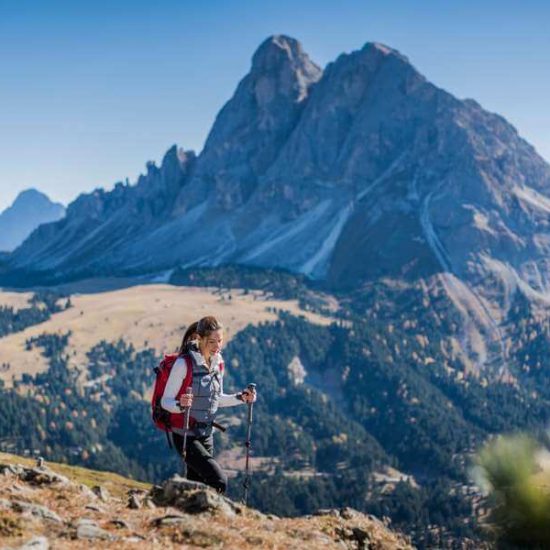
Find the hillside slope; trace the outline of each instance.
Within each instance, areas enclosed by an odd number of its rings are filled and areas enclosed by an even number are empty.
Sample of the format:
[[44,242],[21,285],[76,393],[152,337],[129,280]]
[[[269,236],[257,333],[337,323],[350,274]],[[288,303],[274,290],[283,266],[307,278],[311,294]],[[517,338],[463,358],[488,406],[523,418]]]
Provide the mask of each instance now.
[[[244,293],[242,289],[216,289],[174,286],[165,284],[151,284],[101,292],[82,292],[71,297],[72,307],[56,313],[48,320],[16,333],[0,338],[0,364],[7,364],[11,368],[0,371],[0,379],[10,385],[13,377],[19,378],[24,374],[32,375],[43,371],[47,366],[47,361],[41,352],[26,345],[27,341],[43,333],[54,334],[71,333],[67,346],[70,367],[83,367],[86,363],[86,353],[103,340],[114,342],[121,338],[138,349],[152,347],[158,354],[173,353],[179,344],[185,328],[203,315],[210,314],[217,315],[225,324],[227,342],[249,324],[255,325],[265,322],[274,322],[277,318],[275,311],[287,311],[295,315],[304,315],[310,322],[327,326],[332,318],[301,310],[296,300],[280,300],[272,299],[259,292]],[[15,305],[20,308],[29,295],[0,291],[0,305]],[[91,288],[91,283],[80,286]]]
[[277,549],[300,548],[353,549],[366,547],[376,550],[404,550],[412,548],[404,537],[391,531],[377,519],[349,509],[326,511],[314,517],[287,519],[266,515],[223,498],[201,484],[188,487],[184,481],[171,481],[150,491],[148,486],[112,474],[57,464],[37,467],[21,457],[0,453],[0,538],[3,548],[15,548],[34,540],[32,548],[181,548],[183,544],[188,548],[221,547],[246,549],[260,547]]

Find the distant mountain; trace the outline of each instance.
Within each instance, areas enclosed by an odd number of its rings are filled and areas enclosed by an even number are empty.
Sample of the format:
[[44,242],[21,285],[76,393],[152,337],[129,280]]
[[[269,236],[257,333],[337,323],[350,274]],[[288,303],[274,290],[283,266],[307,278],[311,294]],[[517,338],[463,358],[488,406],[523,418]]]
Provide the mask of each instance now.
[[458,315],[460,349],[478,365],[504,361],[507,352],[503,325],[518,292],[534,302],[545,304],[550,296],[550,223],[550,167],[504,118],[484,110],[473,100],[460,100],[427,81],[400,52],[378,43],[367,43],[361,50],[339,56],[322,71],[307,55],[298,41],[285,36],[274,36],[265,41],[253,56],[251,69],[218,115],[201,155],[169,150],[160,168],[150,164],[135,186],[117,185],[112,192],[97,191],[73,201],[64,220],[39,228],[10,258],[7,277],[18,280],[52,282],[94,275],[151,273],[178,267],[238,264],[284,268],[325,282],[333,289],[348,291],[389,279],[439,288]]
[[20,193],[16,198],[12,205],[0,213],[0,251],[11,251],[21,244],[40,224],[57,221],[65,215],[65,208],[62,204],[53,202],[44,194],[34,189],[29,189]]

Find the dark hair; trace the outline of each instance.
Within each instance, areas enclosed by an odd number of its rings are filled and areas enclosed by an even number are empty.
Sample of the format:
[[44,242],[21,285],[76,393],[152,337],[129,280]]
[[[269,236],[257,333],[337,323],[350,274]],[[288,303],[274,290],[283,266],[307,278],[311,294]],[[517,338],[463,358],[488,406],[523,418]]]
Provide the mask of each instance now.
[[204,337],[209,335],[216,330],[223,329],[223,325],[213,316],[207,316],[202,318],[198,321],[191,324],[187,329],[183,337],[179,351],[180,355],[184,353],[189,343],[197,338],[197,336]]

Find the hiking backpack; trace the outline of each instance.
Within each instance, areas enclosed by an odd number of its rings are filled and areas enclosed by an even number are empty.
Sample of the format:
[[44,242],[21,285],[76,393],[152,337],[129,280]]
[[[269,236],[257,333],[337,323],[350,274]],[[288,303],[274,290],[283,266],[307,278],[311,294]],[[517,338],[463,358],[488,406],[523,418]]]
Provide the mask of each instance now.
[[152,419],[156,427],[165,432],[171,432],[173,427],[182,429],[184,425],[184,413],[171,413],[161,407],[161,400],[168,380],[173,367],[177,359],[181,357],[185,360],[187,367],[187,371],[186,376],[176,396],[176,400],[179,400],[180,396],[185,393],[186,389],[191,386],[193,377],[193,363],[191,357],[187,354],[182,355],[176,354],[165,355],[154,371],[156,375],[151,404],[152,408]]

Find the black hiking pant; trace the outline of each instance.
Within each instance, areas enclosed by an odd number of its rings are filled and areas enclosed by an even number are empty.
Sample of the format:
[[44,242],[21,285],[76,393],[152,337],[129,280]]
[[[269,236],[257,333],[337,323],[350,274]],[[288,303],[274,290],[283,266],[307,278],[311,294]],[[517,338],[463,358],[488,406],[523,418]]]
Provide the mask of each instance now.
[[[225,493],[227,486],[227,477],[220,466],[213,457],[213,434],[201,437],[191,436],[187,437],[186,453],[187,475],[187,479],[202,482],[212,487],[221,494]],[[181,457],[184,437],[173,432],[173,439],[175,447]]]

